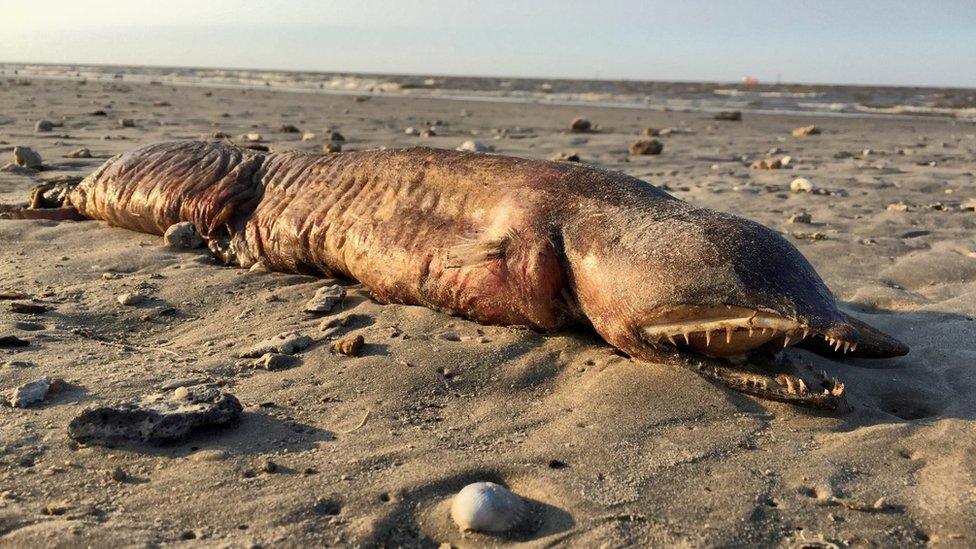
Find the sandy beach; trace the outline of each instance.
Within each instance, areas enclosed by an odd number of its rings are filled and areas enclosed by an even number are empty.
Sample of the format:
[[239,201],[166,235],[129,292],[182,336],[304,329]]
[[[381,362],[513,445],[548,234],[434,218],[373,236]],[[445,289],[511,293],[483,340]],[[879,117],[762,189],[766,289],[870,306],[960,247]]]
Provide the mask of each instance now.
[[[0,202],[23,202],[32,187],[53,176],[86,175],[114,154],[163,140],[212,138],[219,131],[241,144],[254,132],[272,150],[321,151],[332,130],[344,135],[343,151],[414,146],[453,148],[472,138],[493,147],[496,153],[539,159],[574,153],[584,162],[636,176],[689,202],[755,220],[788,236],[820,273],[846,310],[909,344],[912,353],[896,359],[835,361],[792,348],[784,356],[793,366],[839,377],[847,386],[848,411],[821,412],[755,399],[709,383],[691,371],[630,360],[584,329],[548,334],[479,324],[418,307],[376,304],[363,287],[346,281],[347,298],[326,317],[305,314],[301,306],[331,280],[224,267],[205,250],[173,251],[157,237],[93,222],[0,220],[0,291],[19,292],[50,310],[18,314],[0,300],[0,334],[29,340],[30,346],[0,349],[0,392],[45,376],[63,378],[64,387],[28,409],[0,406],[0,546],[129,546],[298,547],[319,546],[597,546],[970,547],[976,540],[976,123],[949,118],[899,118],[744,113],[741,121],[717,121],[710,113],[402,97],[336,95],[130,83],[0,79],[0,165],[12,162],[14,145],[30,146],[42,156],[46,169],[28,174],[0,170]],[[85,446],[67,437],[67,424],[86,407],[145,395],[189,379],[212,384],[240,398],[245,411],[238,425],[203,431],[170,445]],[[449,516],[450,498],[465,485],[481,479],[502,483],[529,501],[530,519],[505,536],[460,532]],[[258,340],[295,330],[315,340],[289,369],[259,370],[238,354]],[[647,128],[666,129],[661,155],[631,156],[627,150]],[[360,357],[337,356],[330,349],[333,338],[362,334],[366,344]],[[580,115],[598,126],[591,134],[570,133],[568,124]],[[783,169],[752,170],[753,161],[791,157]],[[138,290],[151,298],[133,306],[120,305],[116,296]],[[794,138],[793,128],[816,124],[820,134]],[[808,179],[814,192],[790,190],[796,178]],[[437,135],[422,138],[404,131],[432,127]],[[34,131],[39,119],[55,123],[49,131]],[[65,158],[82,147],[92,158]]]

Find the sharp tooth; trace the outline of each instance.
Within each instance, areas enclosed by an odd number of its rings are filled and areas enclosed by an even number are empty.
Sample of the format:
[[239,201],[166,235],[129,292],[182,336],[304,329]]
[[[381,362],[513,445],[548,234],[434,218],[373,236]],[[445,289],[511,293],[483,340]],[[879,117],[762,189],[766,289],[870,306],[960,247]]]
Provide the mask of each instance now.
[[726,342],[727,344],[731,343],[731,339],[733,330],[733,328],[729,326],[730,327],[726,327]]
[[836,340],[836,342],[834,348],[835,352],[839,351],[843,343],[841,340]]
[[851,347],[851,352],[856,351],[856,350],[858,343],[856,342],[854,342]]
[[710,346],[711,335],[710,331],[706,329],[704,332],[705,336],[706,344],[706,346]]
[[791,379],[787,378],[786,379],[787,392],[790,394],[796,394],[796,390],[794,385]]
[[684,332],[683,335],[686,344],[690,344],[689,334],[688,332]]
[[846,354],[850,351],[851,343],[849,342],[845,342],[844,345],[844,353]]
[[750,338],[753,336],[753,332],[754,332],[753,326],[750,324],[748,327],[748,334]]
[[808,337],[809,333],[809,329],[808,327],[804,327],[803,330],[802,339],[806,339]]
[[784,337],[784,341],[783,346],[784,349],[788,347],[791,341],[790,335],[785,333]]
[[805,394],[808,392],[808,388],[804,381],[802,379],[798,379],[798,383],[799,393],[801,394]]
[[666,336],[672,346],[676,345],[676,342],[673,336],[674,335],[669,334]]

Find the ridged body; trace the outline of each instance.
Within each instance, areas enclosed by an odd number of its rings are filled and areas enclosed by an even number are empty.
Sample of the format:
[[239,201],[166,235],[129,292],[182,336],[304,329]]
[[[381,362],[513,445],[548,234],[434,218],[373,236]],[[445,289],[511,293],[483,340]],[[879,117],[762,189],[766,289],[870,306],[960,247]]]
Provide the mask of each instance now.
[[297,152],[260,153],[219,143],[183,141],[151,145],[114,158],[80,184],[69,200],[85,216],[136,230],[160,234],[173,223],[191,221],[219,256],[245,267],[262,260],[271,270],[339,275],[362,281],[379,301],[422,305],[493,324],[524,325],[547,331],[575,320],[591,323],[606,340],[634,356],[649,356],[651,351],[640,339],[640,325],[650,312],[678,304],[731,305],[775,311],[820,330],[854,330],[843,323],[832,296],[802,255],[779,235],[753,222],[689,205],[636,178],[580,165],[422,148],[355,152],[323,156]]

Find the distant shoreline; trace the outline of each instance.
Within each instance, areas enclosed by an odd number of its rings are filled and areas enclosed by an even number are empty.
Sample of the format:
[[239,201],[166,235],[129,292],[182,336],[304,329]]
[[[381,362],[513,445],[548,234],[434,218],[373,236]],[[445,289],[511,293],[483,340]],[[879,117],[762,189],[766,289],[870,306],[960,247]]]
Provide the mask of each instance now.
[[895,119],[942,118],[976,123],[976,89],[790,84],[745,85],[732,83],[583,80],[332,73],[262,70],[96,65],[0,63],[0,77],[14,79],[34,79],[91,81],[240,89],[261,89],[297,93],[418,98],[590,107],[639,109],[663,111],[712,113],[729,110],[738,110],[759,114],[804,116],[879,117]]

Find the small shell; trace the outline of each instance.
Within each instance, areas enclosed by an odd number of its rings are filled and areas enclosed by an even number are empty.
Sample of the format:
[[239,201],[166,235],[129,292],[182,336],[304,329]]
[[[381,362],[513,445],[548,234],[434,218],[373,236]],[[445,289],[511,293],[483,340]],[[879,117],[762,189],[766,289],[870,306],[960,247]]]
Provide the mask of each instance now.
[[466,486],[454,497],[451,508],[451,515],[456,524],[463,530],[490,532],[502,532],[507,531],[518,525],[526,517],[526,505],[520,497],[502,486],[491,482],[477,482]]

